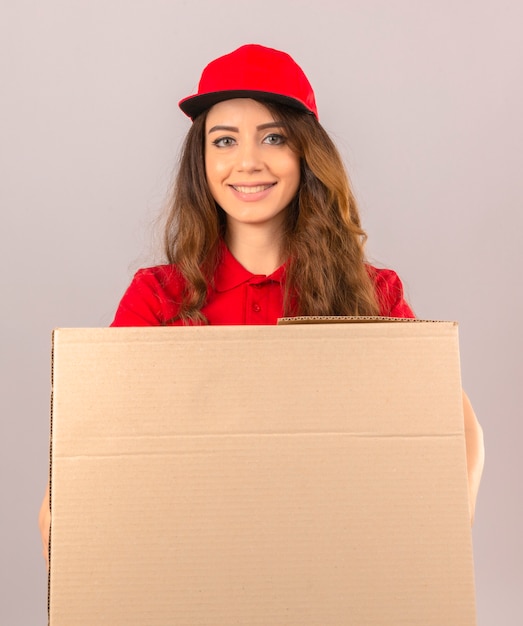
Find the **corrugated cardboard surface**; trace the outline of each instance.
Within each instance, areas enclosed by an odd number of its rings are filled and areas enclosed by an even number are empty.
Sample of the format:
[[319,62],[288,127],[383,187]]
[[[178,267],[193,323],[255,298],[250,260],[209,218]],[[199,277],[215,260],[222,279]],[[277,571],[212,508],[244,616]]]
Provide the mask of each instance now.
[[457,329],[453,323],[370,323],[324,325],[58,330],[54,335],[51,500],[52,504],[50,626],[101,625],[300,625],[469,625],[475,623],[472,553],[467,493]]

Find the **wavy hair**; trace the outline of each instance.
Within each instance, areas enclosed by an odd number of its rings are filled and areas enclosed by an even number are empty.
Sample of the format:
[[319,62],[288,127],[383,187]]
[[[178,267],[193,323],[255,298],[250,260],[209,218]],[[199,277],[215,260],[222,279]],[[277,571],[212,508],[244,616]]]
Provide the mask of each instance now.
[[[284,293],[284,315],[379,315],[380,307],[364,254],[366,235],[362,228],[356,201],[341,157],[332,140],[314,116],[282,105],[263,102],[277,121],[283,123],[289,145],[300,158],[301,175],[298,193],[287,209],[283,238],[283,258],[287,259]],[[168,261],[178,267],[187,284],[178,316],[184,322],[207,323],[202,311],[219,258],[220,242],[226,232],[226,215],[212,197],[206,180],[204,151],[206,112],[195,119],[187,135],[181,154],[178,173],[169,207],[164,234],[164,248]]]

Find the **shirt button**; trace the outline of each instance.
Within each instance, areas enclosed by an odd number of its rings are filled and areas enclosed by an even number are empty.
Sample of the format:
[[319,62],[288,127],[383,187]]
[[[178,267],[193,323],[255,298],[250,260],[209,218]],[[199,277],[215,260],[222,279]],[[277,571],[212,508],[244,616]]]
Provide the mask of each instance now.
[[259,304],[258,303],[254,303],[252,306],[252,310],[257,313],[259,313],[261,310],[261,308]]

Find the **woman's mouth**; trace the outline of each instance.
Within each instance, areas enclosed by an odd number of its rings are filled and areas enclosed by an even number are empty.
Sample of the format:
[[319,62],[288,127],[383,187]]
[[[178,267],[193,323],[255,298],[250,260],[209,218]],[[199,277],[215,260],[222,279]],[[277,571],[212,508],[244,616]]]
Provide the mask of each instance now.
[[268,183],[270,184],[251,185],[245,186],[247,185],[230,185],[236,191],[243,194],[253,194],[262,192],[272,187],[276,183]]
[[277,183],[262,183],[260,184],[244,185],[240,184],[236,185],[229,185],[230,188],[234,196],[239,200],[243,202],[255,202],[263,200],[270,194],[272,189]]

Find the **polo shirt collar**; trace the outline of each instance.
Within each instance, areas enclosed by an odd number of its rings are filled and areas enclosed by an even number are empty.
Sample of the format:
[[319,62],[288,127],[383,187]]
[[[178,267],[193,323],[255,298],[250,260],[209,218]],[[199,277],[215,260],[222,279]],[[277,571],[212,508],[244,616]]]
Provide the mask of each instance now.
[[285,264],[277,268],[274,272],[267,276],[263,275],[253,274],[241,265],[237,259],[232,255],[225,243],[222,243],[220,253],[221,257],[216,270],[214,278],[214,287],[217,292],[224,292],[234,288],[244,283],[259,284],[266,282],[273,282],[282,283],[285,272]]

